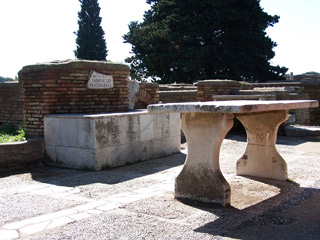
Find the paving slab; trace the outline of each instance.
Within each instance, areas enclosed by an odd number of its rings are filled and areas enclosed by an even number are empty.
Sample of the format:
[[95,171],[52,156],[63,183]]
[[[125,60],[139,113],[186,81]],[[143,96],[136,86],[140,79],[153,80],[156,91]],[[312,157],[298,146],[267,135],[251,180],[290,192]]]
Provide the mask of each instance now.
[[289,181],[282,181],[236,176],[236,161],[242,156],[246,146],[246,136],[230,135],[224,141],[221,148],[220,157],[221,170],[231,187],[231,207],[223,207],[219,205],[198,202],[196,198],[185,202],[174,199],[174,179],[181,170],[186,157],[186,144],[182,145],[183,152],[106,171],[82,171],[50,167],[41,164],[22,169],[0,174],[0,239],[112,239],[320,239],[320,142],[290,137],[279,137],[277,148],[288,164]]

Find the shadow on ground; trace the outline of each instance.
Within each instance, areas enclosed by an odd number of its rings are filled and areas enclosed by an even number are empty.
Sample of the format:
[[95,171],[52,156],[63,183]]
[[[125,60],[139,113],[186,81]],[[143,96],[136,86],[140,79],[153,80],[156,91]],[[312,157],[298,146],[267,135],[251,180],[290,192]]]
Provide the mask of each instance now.
[[147,161],[134,163],[130,165],[120,167],[108,170],[100,171],[76,170],[59,168],[55,167],[41,165],[35,165],[27,166],[23,169],[11,171],[6,173],[0,173],[0,178],[15,175],[28,173],[31,174],[33,180],[41,182],[61,186],[74,187],[96,183],[109,184],[116,184],[153,174],[175,167],[182,165],[184,163],[186,156],[184,153],[178,153],[165,157],[153,159]]
[[[211,204],[207,204],[189,201],[182,201],[186,204],[211,213],[220,217],[216,220],[208,223],[196,229],[195,232],[206,233],[216,237],[218,235],[231,238],[248,240],[253,239],[319,239],[320,235],[320,190],[316,188],[307,188],[301,187],[297,184],[292,182],[285,182],[263,179],[251,179],[262,182],[265,184],[272,185],[280,189],[279,194],[241,210],[233,206],[223,208],[217,205]],[[320,187],[320,180],[318,184]]]
[[[183,229],[181,237],[186,230],[186,239],[201,239],[205,236],[209,239],[216,239],[222,236],[230,238],[250,240],[251,239],[320,239],[320,180],[317,180],[317,171],[313,172],[310,168],[319,169],[318,157],[319,145],[313,143],[308,145],[309,152],[300,150],[298,158],[291,148],[298,149],[301,144],[305,149],[306,140],[294,138],[279,137],[278,144],[289,145],[289,149],[282,147],[291,161],[289,167],[293,165],[292,174],[308,182],[300,184],[290,181],[281,181],[243,177],[236,176],[232,169],[237,158],[245,148],[245,136],[229,135],[227,140],[234,140],[239,142],[227,141],[227,145],[224,149],[229,153],[224,156],[224,163],[229,166],[224,174],[231,186],[231,207],[223,207],[219,205],[201,203],[196,201],[174,200],[172,192],[168,191],[165,195],[142,200],[126,205],[112,213],[116,215],[118,210],[122,220],[122,211],[127,210],[130,214],[137,215],[140,220],[153,231],[156,227],[149,223],[145,223],[140,218],[145,216],[160,225],[162,231],[168,222],[172,225],[172,233],[178,229]],[[57,168],[46,166],[31,166],[23,170],[0,173],[0,178],[10,176],[22,174],[30,174],[32,180],[53,185],[71,187],[81,187],[81,195],[89,197],[105,197],[112,191],[119,193],[125,187],[129,189],[139,183],[141,188],[160,183],[168,178],[171,184],[172,176],[176,176],[184,162],[186,157],[184,153],[177,154],[104,171],[83,171]],[[235,148],[235,145],[241,145],[241,148]],[[131,226],[132,222],[128,222],[126,226]],[[117,192],[112,187],[117,185]],[[301,166],[303,160],[308,161]],[[309,171],[301,171],[302,168]],[[156,218],[157,214],[161,217]],[[160,174],[162,178],[158,178]]]

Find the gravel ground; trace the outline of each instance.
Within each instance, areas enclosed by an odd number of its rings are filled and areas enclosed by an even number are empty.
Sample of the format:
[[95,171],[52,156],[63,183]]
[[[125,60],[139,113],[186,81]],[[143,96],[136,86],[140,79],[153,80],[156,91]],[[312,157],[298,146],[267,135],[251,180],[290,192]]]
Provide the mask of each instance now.
[[[174,179],[180,171],[186,156],[184,152],[177,154],[107,171],[91,172],[62,169],[44,166],[32,166],[27,169],[0,174],[0,221],[1,225],[44,214],[51,213],[93,201],[103,200],[114,195],[146,189],[156,186],[165,186],[159,194],[126,203],[115,209],[58,227],[30,235],[22,235],[21,239],[177,239],[320,239],[320,142],[306,141],[302,139],[280,137],[276,148],[287,162],[290,181],[282,181],[248,178],[235,175],[236,162],[244,152],[246,145],[244,136],[229,136],[223,143],[220,157],[221,169],[225,177],[231,186],[231,207],[224,207],[214,204],[206,204],[195,201],[179,201],[173,198]],[[47,194],[37,190],[40,186],[47,187],[59,187],[59,191],[73,194],[60,195],[60,193]],[[35,192],[22,190],[35,188]]]

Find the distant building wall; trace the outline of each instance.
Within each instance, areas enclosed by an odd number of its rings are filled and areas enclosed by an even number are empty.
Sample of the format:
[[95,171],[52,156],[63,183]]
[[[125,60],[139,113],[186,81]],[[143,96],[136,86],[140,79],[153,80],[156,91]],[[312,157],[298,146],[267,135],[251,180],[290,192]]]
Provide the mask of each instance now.
[[188,102],[193,102],[197,101],[197,91],[191,90],[178,90],[174,91],[163,91],[159,92],[159,96],[160,102],[165,103],[169,103]]
[[233,91],[238,91],[239,89],[243,89],[245,88],[245,84],[243,84],[240,82],[232,80],[206,80],[202,81],[199,81],[197,87],[198,85],[197,96],[197,100],[202,102],[205,101],[212,101],[213,99],[213,95],[227,95],[232,94]]
[[[309,95],[309,99],[313,100],[317,100],[320,104],[320,81],[316,82],[301,82],[300,86],[302,87],[302,92]],[[307,124],[310,125],[315,125],[320,126],[320,107],[316,108],[310,108],[308,114],[308,120]]]
[[0,83],[0,126],[7,125],[13,125],[18,126],[23,124],[23,119],[22,96],[22,92],[21,87],[18,82],[7,82],[3,83]]
[[197,101],[197,87],[191,84],[162,84],[160,85],[156,83],[149,83],[143,82],[139,84],[139,90],[135,99],[136,104],[135,105],[136,109],[142,108],[146,108],[150,104],[158,103],[159,102],[163,103],[186,102]]
[[[303,82],[308,81],[320,81],[320,76],[317,74],[310,73],[308,74],[303,74],[297,75],[293,75],[292,78],[293,81],[299,81]],[[292,80],[289,78],[291,78],[289,75],[288,77],[287,75],[286,80]]]
[[[244,90],[248,90],[256,88],[274,88],[281,87],[290,91],[285,94],[284,92],[280,92],[276,94],[277,100],[304,100],[306,99],[317,100],[320,102],[320,81],[306,82],[293,82],[289,81],[281,82],[253,83],[248,83],[240,82],[229,80],[205,80],[198,83],[198,101],[213,101],[213,95],[231,95],[239,93],[239,91]],[[320,108],[299,109],[291,111],[296,114],[296,123],[300,124],[309,125],[320,125]]]
[[192,84],[161,84],[163,85],[159,85],[159,89],[158,93],[159,95],[159,101],[163,103],[167,103],[186,102],[193,102],[197,101],[197,86],[196,86]]
[[[57,113],[96,113],[119,112],[126,111],[129,103],[127,81],[129,70],[127,66],[119,64],[103,63],[102,65],[80,61],[74,62],[46,65],[37,65],[25,67],[20,73],[20,82],[0,83],[0,126],[7,124],[21,125],[25,119],[25,129],[30,136],[43,136],[43,117],[48,114]],[[231,95],[238,94],[239,91],[248,90],[255,88],[259,88],[282,87],[295,89],[286,98],[277,96],[277,99],[289,99],[294,100],[311,99],[320,101],[320,81],[306,82],[296,82],[292,81],[259,83],[245,83],[228,80],[207,80],[198,82],[197,95],[197,99],[193,89],[189,89],[186,93],[187,86],[178,86],[159,85],[156,83],[140,83],[135,108],[144,108],[149,104],[161,102],[165,103],[169,102],[212,101],[214,95]],[[115,84],[114,89],[96,90],[87,89],[85,85],[88,79],[88,73],[92,68],[99,72],[113,75]],[[320,126],[320,108],[311,108],[309,109],[299,109],[292,112],[296,114],[296,123],[307,125],[315,125]],[[22,87],[24,90],[24,95],[22,98]],[[23,110],[24,109],[25,116],[23,119]],[[169,93],[169,88],[172,88]]]

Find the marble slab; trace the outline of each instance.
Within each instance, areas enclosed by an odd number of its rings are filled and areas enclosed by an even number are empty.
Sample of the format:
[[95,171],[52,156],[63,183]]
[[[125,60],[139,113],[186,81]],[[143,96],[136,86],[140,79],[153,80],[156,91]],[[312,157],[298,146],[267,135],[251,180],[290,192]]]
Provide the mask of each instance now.
[[161,104],[152,104],[148,106],[148,112],[186,112],[184,113],[192,112],[206,112],[229,113],[240,113],[261,112],[268,111],[285,110],[303,108],[319,107],[318,101],[314,100],[292,100],[270,101],[248,100],[232,100],[230,101],[220,101],[198,102],[175,103]]

